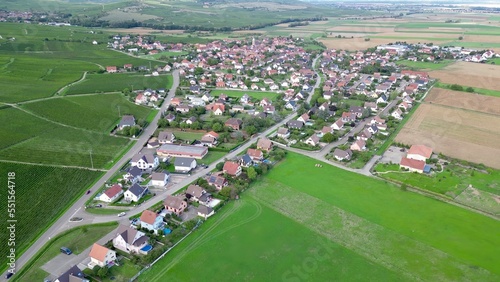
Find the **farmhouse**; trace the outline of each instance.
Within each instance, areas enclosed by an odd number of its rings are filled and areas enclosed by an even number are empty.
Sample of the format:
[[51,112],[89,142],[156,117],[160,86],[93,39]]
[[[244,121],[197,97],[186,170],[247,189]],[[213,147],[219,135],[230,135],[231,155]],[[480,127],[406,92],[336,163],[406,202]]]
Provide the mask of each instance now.
[[174,163],[176,173],[177,172],[181,172],[186,173],[190,171],[195,168],[196,168],[197,164],[196,159],[192,158],[176,157]]
[[428,147],[424,145],[412,145],[409,150],[407,154],[407,158],[417,160],[424,161],[424,162],[432,156],[432,148]]
[[240,175],[242,171],[241,167],[238,163],[230,161],[226,161],[224,164],[223,168],[223,172],[233,176],[238,176]]
[[175,136],[172,132],[166,131],[161,131],[158,136],[158,142],[161,144],[169,144],[174,142],[175,140]]
[[136,167],[143,170],[150,169],[155,169],[158,167],[159,163],[159,159],[152,154],[147,153],[145,154],[140,153],[135,155],[134,155],[131,160],[131,166]]
[[122,130],[127,127],[131,127],[136,125],[136,124],[134,116],[130,115],[124,115],[121,120],[118,126],[118,129],[121,130]]
[[120,225],[117,231],[116,235],[113,240],[113,245],[114,247],[127,253],[139,253],[140,249],[147,245],[150,237],[145,236],[145,233],[130,227],[124,225]]
[[107,266],[110,264],[114,263],[116,260],[116,252],[107,248],[96,243],[94,243],[91,249],[89,256],[91,260],[89,264],[89,268],[93,269],[94,266],[97,265],[101,267]]
[[173,212],[178,215],[180,215],[184,210],[187,206],[187,202],[183,200],[184,199],[178,196],[176,196],[168,195],[164,201],[164,205],[166,210]]
[[125,201],[132,202],[138,202],[148,191],[148,189],[139,185],[140,184],[135,183],[124,193],[124,197]]
[[189,157],[198,159],[202,159],[208,152],[208,148],[204,147],[185,145],[164,144],[156,150],[158,155],[164,157]]
[[144,228],[148,230],[153,231],[157,233],[159,229],[163,228],[164,224],[163,219],[165,218],[164,217],[152,211],[148,210],[144,210],[140,217],[140,224],[141,228]]
[[99,200],[101,201],[110,203],[118,199],[123,193],[122,186],[118,185],[120,184],[115,184],[110,188],[105,191],[100,195]]
[[163,187],[167,184],[169,179],[169,175],[168,173],[160,172],[153,172],[151,176],[151,185],[159,187]]
[[419,160],[411,159],[404,157],[401,160],[400,164],[400,168],[404,168],[410,170],[408,171],[414,172],[423,173],[426,165],[425,161]]
[[117,71],[117,67],[115,66],[107,66],[106,68],[106,72],[111,73],[116,73]]
[[264,138],[262,138],[258,140],[257,145],[257,149],[263,150],[269,152],[272,148],[273,144],[271,140]]

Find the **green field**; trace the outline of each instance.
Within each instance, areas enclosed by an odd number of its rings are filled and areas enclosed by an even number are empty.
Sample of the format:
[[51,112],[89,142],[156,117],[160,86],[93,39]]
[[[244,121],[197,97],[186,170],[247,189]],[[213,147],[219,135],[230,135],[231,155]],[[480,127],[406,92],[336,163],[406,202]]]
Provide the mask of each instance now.
[[47,100],[24,104],[22,108],[55,122],[75,127],[102,133],[109,133],[113,126],[118,124],[121,116],[126,115],[132,115],[138,120],[145,120],[152,111],[152,109],[144,106],[137,105],[129,101],[121,94],[99,94],[97,95],[71,96]]
[[268,98],[274,101],[275,100],[280,96],[280,94],[275,92],[250,91],[228,90],[221,90],[217,89],[219,90],[213,90],[209,93],[213,96],[217,97],[221,94],[225,94],[229,96],[230,97],[239,98],[243,96],[244,94],[248,94],[250,97],[261,100],[262,99],[267,97]]
[[[500,91],[487,89],[472,87],[474,89],[473,93],[475,93],[483,95],[498,97],[500,97]],[[446,89],[451,89],[451,84],[441,83],[443,82],[436,82],[435,87]],[[465,90],[470,86],[461,86],[463,87],[463,91],[467,91]]]
[[45,244],[38,254],[35,260],[30,262],[30,268],[24,268],[21,272],[14,276],[15,281],[43,281],[49,274],[42,269],[41,268],[44,264],[61,253],[59,248],[62,246],[68,247],[74,254],[79,254],[118,226],[116,222],[101,224],[93,225],[88,225],[81,227],[77,227],[61,234]]
[[175,57],[184,56],[188,54],[188,52],[183,51],[179,52],[169,51],[163,51],[165,52],[160,52],[156,54],[150,55],[144,55],[140,56],[141,58],[153,60],[157,60],[163,57]]
[[[98,172],[80,169],[59,168],[44,166],[35,166],[7,163],[0,162],[0,175],[6,176],[8,172],[14,172],[16,175],[15,183],[16,199],[16,210],[15,219],[17,219],[16,228],[16,254],[19,255],[34,241],[37,236],[68,208],[75,198],[82,195],[87,188],[102,173]],[[1,263],[3,269],[5,265],[7,249],[7,243],[0,248],[2,256]],[[1,232],[0,238],[3,242],[7,242],[7,232]],[[7,215],[7,205],[1,205],[0,210],[2,214]],[[2,201],[7,202],[6,194],[2,193]]]
[[441,69],[455,62],[452,60],[448,60],[436,62],[425,62],[417,61],[417,62],[405,60],[402,60],[397,62],[398,65],[406,66],[412,68],[417,69],[432,70],[436,70]]
[[90,93],[109,92],[118,92],[123,90],[126,88],[132,91],[150,88],[156,90],[161,88],[168,89],[172,88],[173,79],[171,75],[149,76],[139,73],[117,73],[109,74],[88,74],[85,80],[68,88],[65,94],[69,95]]
[[[273,169],[266,178],[253,185],[239,200],[228,205],[151,269],[140,276],[139,281],[164,281],[167,277],[171,281],[200,280],[216,281],[253,280],[294,280],[325,281],[330,279],[366,281],[367,277],[374,281],[407,281],[411,280],[440,281],[468,280],[473,281],[496,281],[500,278],[499,259],[498,255],[500,223],[490,218],[416,194],[403,191],[394,185],[339,169],[325,164],[320,168],[314,167],[318,161],[289,152],[286,160]],[[211,266],[200,272],[191,272],[192,268],[202,268],[208,260]],[[224,277],[217,275],[223,271]]]

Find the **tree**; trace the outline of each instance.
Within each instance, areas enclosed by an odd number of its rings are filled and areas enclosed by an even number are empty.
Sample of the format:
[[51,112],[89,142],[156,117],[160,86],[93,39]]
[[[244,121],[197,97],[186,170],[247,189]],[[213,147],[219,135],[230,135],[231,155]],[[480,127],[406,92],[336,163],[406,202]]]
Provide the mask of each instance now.
[[470,87],[467,87],[466,90],[466,92],[473,93],[474,92],[474,88]]
[[458,39],[459,40],[463,40],[463,36],[459,36]]
[[451,90],[458,91],[463,91],[463,87],[457,84],[452,84],[450,87]]
[[214,123],[212,126],[212,130],[216,131],[214,132],[218,132],[222,131],[223,127],[222,124],[218,123]]
[[216,168],[218,171],[222,171],[222,170],[224,166],[224,162],[219,162],[218,164],[217,162]]
[[327,133],[323,135],[322,140],[323,142],[330,143],[334,141],[335,140],[335,136],[332,133],[328,132]]
[[252,135],[256,133],[257,131],[256,127],[252,125],[251,126],[247,126],[245,129],[246,132],[250,135]]
[[94,274],[94,275],[98,275],[98,273],[101,268],[101,267],[97,265],[92,269]]
[[256,178],[257,174],[257,173],[254,167],[249,167],[247,171],[247,175],[250,180],[254,180]]
[[132,126],[129,130],[129,135],[132,136],[137,136],[139,134],[140,130],[141,130],[139,126]]
[[223,187],[219,193],[220,195],[225,197],[228,198],[231,194],[231,192],[232,188],[228,186],[224,187]]

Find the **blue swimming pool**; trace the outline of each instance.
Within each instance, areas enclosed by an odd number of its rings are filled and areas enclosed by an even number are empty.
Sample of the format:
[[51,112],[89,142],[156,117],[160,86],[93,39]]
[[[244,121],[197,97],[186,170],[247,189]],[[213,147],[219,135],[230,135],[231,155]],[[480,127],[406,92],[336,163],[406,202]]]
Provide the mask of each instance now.
[[147,245],[145,246],[140,250],[144,252],[149,252],[153,247],[151,245]]

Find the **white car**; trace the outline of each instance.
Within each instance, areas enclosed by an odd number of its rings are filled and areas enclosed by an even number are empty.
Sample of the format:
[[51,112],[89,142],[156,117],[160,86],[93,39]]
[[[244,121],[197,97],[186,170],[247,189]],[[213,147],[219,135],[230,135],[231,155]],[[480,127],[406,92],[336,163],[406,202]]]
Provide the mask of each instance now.
[[122,212],[118,214],[118,217],[121,217],[125,215],[127,213],[124,212]]

